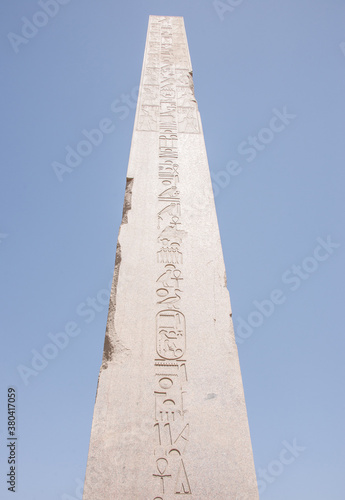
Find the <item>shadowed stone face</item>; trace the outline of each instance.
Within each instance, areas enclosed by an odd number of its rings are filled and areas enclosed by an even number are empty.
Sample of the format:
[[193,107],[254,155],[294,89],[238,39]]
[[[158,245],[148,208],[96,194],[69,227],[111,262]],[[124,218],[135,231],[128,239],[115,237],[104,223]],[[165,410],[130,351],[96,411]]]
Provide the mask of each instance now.
[[183,494],[194,500],[259,500],[240,370],[231,317],[231,309],[209,171],[200,117],[194,94],[193,76],[183,19],[179,17],[150,16],[128,171],[122,221],[119,233],[103,354],[93,420],[83,499],[88,500],[178,500]]

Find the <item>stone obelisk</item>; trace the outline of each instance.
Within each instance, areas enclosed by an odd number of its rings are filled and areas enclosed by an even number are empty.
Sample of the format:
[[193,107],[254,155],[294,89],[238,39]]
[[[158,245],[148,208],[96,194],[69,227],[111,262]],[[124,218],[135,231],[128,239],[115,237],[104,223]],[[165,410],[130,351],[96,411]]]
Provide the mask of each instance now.
[[83,500],[177,500],[185,497],[196,500],[258,500],[258,493],[240,369],[231,316],[231,309],[203,133],[193,86],[192,70],[183,18],[150,16],[128,171],[122,223],[119,232],[107,327],[93,419]]

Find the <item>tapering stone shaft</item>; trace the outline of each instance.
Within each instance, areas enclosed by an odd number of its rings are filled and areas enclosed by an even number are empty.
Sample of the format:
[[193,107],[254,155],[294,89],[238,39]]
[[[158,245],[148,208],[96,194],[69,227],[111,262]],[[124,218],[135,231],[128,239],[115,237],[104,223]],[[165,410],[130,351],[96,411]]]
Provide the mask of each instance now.
[[231,309],[207,158],[200,117],[194,94],[192,71],[183,18],[150,16],[128,171],[123,217],[119,235],[102,364],[100,372],[92,428],[83,500],[177,500],[185,497],[196,500],[259,500],[241,376],[231,317]]

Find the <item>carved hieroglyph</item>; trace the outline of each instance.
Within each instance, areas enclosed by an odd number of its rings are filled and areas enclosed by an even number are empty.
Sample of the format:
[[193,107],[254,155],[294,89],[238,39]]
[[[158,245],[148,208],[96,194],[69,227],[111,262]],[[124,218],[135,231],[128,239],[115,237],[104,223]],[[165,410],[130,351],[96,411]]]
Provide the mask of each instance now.
[[186,497],[192,500],[258,500],[258,494],[240,370],[231,317],[230,303],[209,171],[200,118],[194,92],[192,72],[183,18],[150,16],[129,164],[123,217],[118,239],[102,366],[100,372],[92,428],[83,500],[174,500]]

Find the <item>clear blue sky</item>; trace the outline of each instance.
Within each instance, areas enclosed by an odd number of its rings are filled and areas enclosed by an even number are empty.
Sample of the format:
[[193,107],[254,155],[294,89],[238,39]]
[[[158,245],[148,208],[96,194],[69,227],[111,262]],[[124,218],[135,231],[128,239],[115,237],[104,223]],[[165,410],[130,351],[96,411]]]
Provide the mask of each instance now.
[[[0,498],[23,500],[80,500],[78,486],[84,479],[96,387],[101,358],[107,313],[106,290],[112,277],[118,228],[120,224],[135,105],[149,14],[184,15],[194,73],[195,92],[199,105],[212,175],[245,391],[255,461],[262,500],[344,500],[344,231],[344,166],[345,6],[343,0],[241,0],[218,1],[218,13],[211,0],[81,1],[18,0],[2,3],[0,9],[2,73],[2,115],[0,251],[1,289]],[[17,494],[7,493],[6,397],[8,386],[18,389]],[[75,149],[90,130],[101,127],[107,122],[107,132],[73,168],[66,164],[67,149]],[[67,328],[72,333],[68,345],[48,351],[47,345]],[[38,368],[37,353],[53,357]],[[68,166],[58,179],[56,164]],[[272,297],[282,302],[274,305],[264,302]],[[283,451],[294,444],[299,448],[292,453]],[[266,317],[259,309],[266,306]]]

